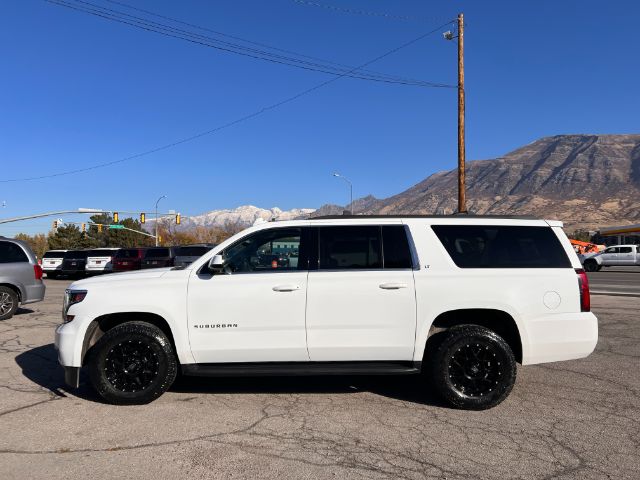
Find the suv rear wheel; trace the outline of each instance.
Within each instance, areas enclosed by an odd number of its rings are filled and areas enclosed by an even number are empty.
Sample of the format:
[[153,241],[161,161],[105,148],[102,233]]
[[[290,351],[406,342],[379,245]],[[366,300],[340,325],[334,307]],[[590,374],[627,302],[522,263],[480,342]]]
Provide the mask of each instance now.
[[442,338],[428,355],[430,377],[437,393],[449,404],[458,408],[481,410],[490,408],[497,405],[507,397],[514,385],[516,376],[516,362],[512,350],[502,337],[487,328],[475,325],[460,325],[441,333]]
[[0,286],[0,320],[8,319],[12,317],[18,308],[19,300],[17,293],[13,289],[4,286]]
[[177,371],[177,362],[171,343],[163,332],[156,326],[143,322],[134,321],[121,324],[106,332],[92,349],[89,361],[89,375],[92,386],[105,401],[115,404],[144,404],[153,401],[165,392],[175,380]]

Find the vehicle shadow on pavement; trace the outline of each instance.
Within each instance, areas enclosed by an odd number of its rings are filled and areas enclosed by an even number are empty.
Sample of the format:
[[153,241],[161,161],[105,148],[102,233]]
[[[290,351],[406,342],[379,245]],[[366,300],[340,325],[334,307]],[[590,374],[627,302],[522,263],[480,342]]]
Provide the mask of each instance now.
[[170,391],[178,393],[201,394],[207,393],[232,394],[350,394],[360,392],[368,392],[392,399],[433,406],[446,406],[430,390],[422,376],[319,376],[301,377],[297,376],[279,377],[238,377],[234,378],[224,377],[219,378],[191,377],[183,376],[177,379]]
[[14,314],[14,316],[32,313],[35,311],[27,308],[19,307]]
[[[392,399],[434,406],[445,406],[431,391],[421,375],[410,376],[322,376],[300,377],[230,377],[214,378],[180,376],[169,390],[172,392],[194,394],[350,394],[360,392],[368,392]],[[64,383],[64,373],[57,360],[57,353],[52,343],[23,352],[16,357],[16,361],[26,378],[58,396],[66,397],[68,393],[85,400],[103,403],[101,399],[90,387],[85,372],[81,372],[80,389],[71,389]]]
[[25,377],[54,394],[61,397],[66,397],[68,393],[72,393],[73,396],[88,400],[99,401],[98,397],[88,385],[88,379],[81,373],[80,389],[71,389],[67,387],[64,381],[64,372],[57,359],[57,353],[53,344],[49,344],[31,349],[19,354],[15,359]]

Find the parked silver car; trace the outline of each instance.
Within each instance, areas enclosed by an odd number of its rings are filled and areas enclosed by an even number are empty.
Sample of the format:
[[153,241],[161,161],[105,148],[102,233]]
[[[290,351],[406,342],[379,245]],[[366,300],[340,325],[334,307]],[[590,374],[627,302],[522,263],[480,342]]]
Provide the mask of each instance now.
[[36,256],[27,243],[19,240],[0,237],[0,320],[10,319],[16,311],[19,305],[42,301],[45,294],[45,286],[42,279],[43,273],[41,266],[37,262]]

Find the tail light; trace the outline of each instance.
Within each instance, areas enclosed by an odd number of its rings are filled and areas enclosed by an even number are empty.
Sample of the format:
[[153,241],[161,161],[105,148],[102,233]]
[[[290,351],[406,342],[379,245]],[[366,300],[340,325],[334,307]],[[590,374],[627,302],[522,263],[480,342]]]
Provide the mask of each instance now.
[[43,276],[43,272],[42,268],[39,264],[35,264],[34,267],[35,280],[42,280]]
[[576,273],[578,277],[578,281],[580,297],[580,304],[582,312],[590,312],[590,294],[588,277],[583,269],[575,269]]

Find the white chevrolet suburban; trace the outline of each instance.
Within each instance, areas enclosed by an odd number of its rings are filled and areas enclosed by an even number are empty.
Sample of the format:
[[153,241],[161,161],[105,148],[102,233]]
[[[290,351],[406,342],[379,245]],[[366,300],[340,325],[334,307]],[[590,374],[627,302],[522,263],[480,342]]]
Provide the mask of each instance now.
[[90,278],[73,283],[67,290],[63,308],[63,324],[56,328],[55,343],[68,385],[78,387],[81,367],[87,366],[91,385],[106,401],[118,404],[148,403],[170,388],[179,368],[184,375],[213,376],[245,375],[424,374],[435,391],[451,406],[480,410],[500,403],[510,392],[516,379],[516,362],[524,365],[581,358],[593,352],[597,341],[597,319],[590,311],[588,280],[559,222],[523,218],[464,216],[347,216],[263,223],[229,238],[186,268],[162,268]]

